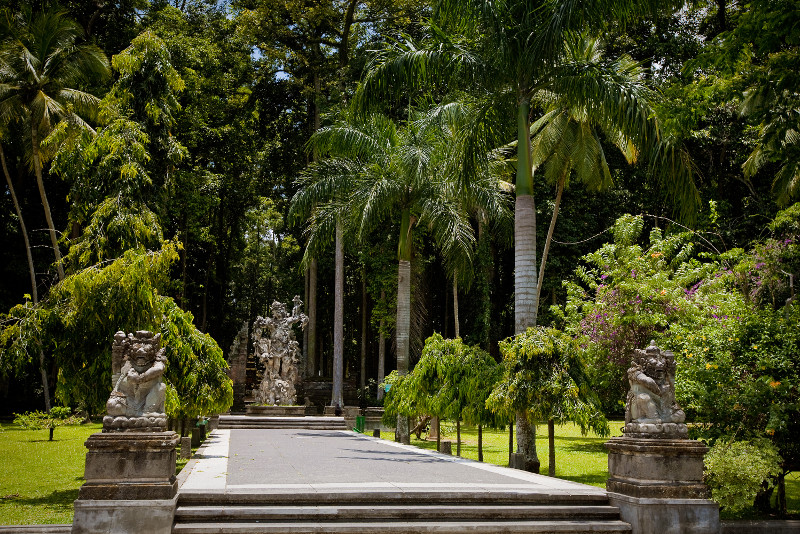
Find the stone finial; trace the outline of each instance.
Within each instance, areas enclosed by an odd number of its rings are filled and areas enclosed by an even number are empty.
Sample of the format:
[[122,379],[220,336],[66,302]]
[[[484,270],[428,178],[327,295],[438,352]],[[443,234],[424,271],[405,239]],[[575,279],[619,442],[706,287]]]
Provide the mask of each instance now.
[[652,340],[646,349],[635,349],[631,364],[627,372],[630,388],[627,396],[624,435],[630,437],[679,439],[688,437],[688,430],[685,424],[685,414],[675,400],[675,378],[676,364],[673,352],[659,349]]
[[112,349],[112,370],[113,388],[107,404],[107,415],[103,420],[104,432],[142,431],[151,432],[160,432],[165,430],[166,426],[165,404],[166,386],[162,381],[166,360],[164,349],[160,347],[161,335],[146,331],[138,331],[134,334],[126,334],[121,331],[115,334]]
[[272,316],[266,318],[258,316],[253,326],[254,354],[265,367],[263,379],[255,393],[256,404],[273,405],[291,405],[296,403],[296,393],[295,384],[299,378],[298,365],[299,346],[292,329],[293,324],[299,322],[304,329],[309,319],[302,312],[302,302],[299,296],[294,296],[291,316],[287,313],[285,304],[274,300],[271,306]]

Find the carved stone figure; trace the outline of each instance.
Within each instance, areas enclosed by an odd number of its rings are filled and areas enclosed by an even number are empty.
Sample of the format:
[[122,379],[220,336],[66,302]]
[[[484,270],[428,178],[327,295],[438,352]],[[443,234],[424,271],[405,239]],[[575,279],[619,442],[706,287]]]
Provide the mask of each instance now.
[[675,400],[675,377],[676,365],[673,353],[659,349],[652,340],[645,350],[635,349],[631,365],[627,372],[630,388],[627,396],[624,435],[634,437],[688,438],[688,430],[685,424],[685,414]]
[[297,364],[299,351],[299,345],[295,338],[292,326],[299,321],[303,329],[309,320],[302,312],[302,302],[298,295],[293,298],[294,305],[291,316],[287,313],[285,305],[275,300],[271,306],[272,317],[265,318],[258,316],[254,324],[253,340],[255,355],[265,368],[262,381],[255,393],[256,404],[275,405],[290,405],[296,402],[295,384],[299,376]]
[[164,349],[160,347],[161,336],[148,331],[138,331],[134,334],[127,334],[119,330],[115,335],[112,350],[112,391],[107,404],[107,415],[103,420],[104,431],[144,431],[157,432],[164,431],[166,427],[165,402],[166,386],[162,381],[166,360]]

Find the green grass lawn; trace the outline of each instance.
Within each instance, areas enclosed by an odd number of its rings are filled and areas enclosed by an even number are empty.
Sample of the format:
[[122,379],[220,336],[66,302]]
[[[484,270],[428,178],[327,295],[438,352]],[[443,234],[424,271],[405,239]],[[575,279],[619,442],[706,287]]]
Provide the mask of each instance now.
[[[556,477],[564,479],[600,487],[604,489],[608,474],[607,452],[603,445],[609,438],[602,438],[591,432],[584,437],[576,425],[570,423],[555,427]],[[508,430],[485,429],[483,433],[484,462],[502,466],[508,466]],[[786,478],[787,510],[794,519],[800,516],[800,472],[792,472]],[[461,434],[462,438],[461,457],[478,460],[477,443],[477,428],[462,425]],[[548,446],[546,425],[539,425],[537,429],[537,451],[541,464],[540,472],[546,475],[548,471]],[[454,424],[442,423],[442,440],[452,440],[452,452],[456,454],[456,430]],[[436,450],[436,441],[417,440],[412,434],[412,445],[427,449]],[[611,421],[612,436],[621,436],[623,421]],[[755,511],[749,510],[739,516],[747,518],[755,518],[759,517]],[[384,433],[384,438],[393,439],[392,433]],[[722,517],[733,517],[724,513]]]
[[[556,477],[605,488],[605,482],[608,476],[607,453],[603,445],[608,440],[590,432],[584,437],[576,425],[571,423],[555,427],[556,469]],[[483,450],[485,462],[501,466],[508,466],[508,430],[483,429]],[[478,460],[477,444],[478,440],[476,427],[462,425],[461,436],[462,442],[461,457]],[[541,464],[541,473],[548,474],[548,446],[546,425],[537,426],[537,451]],[[452,440],[452,452],[456,455],[456,429],[454,424],[442,423],[442,440]],[[435,450],[436,442],[415,439],[412,435],[412,445]],[[611,422],[612,436],[620,436],[623,422]],[[387,438],[392,439],[392,434],[384,434]]]
[[98,424],[59,427],[55,429],[53,442],[48,441],[49,430],[24,430],[15,425],[1,424],[0,429],[0,456],[4,464],[0,474],[0,524],[32,524],[71,523],[73,516],[73,504],[83,480],[86,451],[84,443],[90,434],[100,431],[102,425]]

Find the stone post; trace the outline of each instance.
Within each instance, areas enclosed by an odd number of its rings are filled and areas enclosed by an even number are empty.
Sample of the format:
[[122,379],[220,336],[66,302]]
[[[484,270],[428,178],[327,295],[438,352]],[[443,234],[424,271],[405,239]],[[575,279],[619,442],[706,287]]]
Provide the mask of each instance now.
[[703,458],[708,449],[700,442],[689,439],[683,412],[674,400],[675,362],[671,352],[659,349],[652,341],[648,349],[636,351],[628,376],[631,388],[627,398],[625,426],[622,437],[613,438],[605,444],[609,452],[609,476],[607,488],[610,503],[619,508],[622,519],[631,524],[633,534],[716,534],[720,533],[719,506],[709,499],[710,493],[703,481]]

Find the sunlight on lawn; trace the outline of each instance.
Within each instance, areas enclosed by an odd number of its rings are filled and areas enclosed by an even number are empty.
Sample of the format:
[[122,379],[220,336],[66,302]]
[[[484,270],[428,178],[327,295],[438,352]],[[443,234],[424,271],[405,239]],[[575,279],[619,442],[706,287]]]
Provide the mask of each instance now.
[[[608,473],[607,452],[603,445],[609,438],[602,438],[591,432],[583,437],[578,426],[570,423],[555,427],[556,477],[605,488]],[[504,430],[483,429],[483,449],[485,462],[508,467],[508,428]],[[477,446],[478,440],[476,427],[462,426],[461,436],[462,440],[461,456],[466,458],[478,460]],[[546,425],[538,425],[537,430],[537,451],[541,464],[541,474],[548,474],[548,446]],[[456,454],[456,432],[455,425],[448,422],[442,424],[442,440],[451,440],[453,453]],[[415,439],[412,435],[412,444],[418,447],[435,450],[436,442]],[[611,421],[612,436],[620,436],[623,423]],[[384,433],[384,437],[392,440],[393,435]]]
[[54,441],[48,442],[48,430],[22,430],[16,425],[0,425],[0,455],[5,465],[0,472],[0,524],[32,524],[71,523],[73,515],[73,503],[83,482],[84,466],[86,451],[84,443],[91,434],[101,430],[102,425],[98,424],[59,427],[55,429]]

